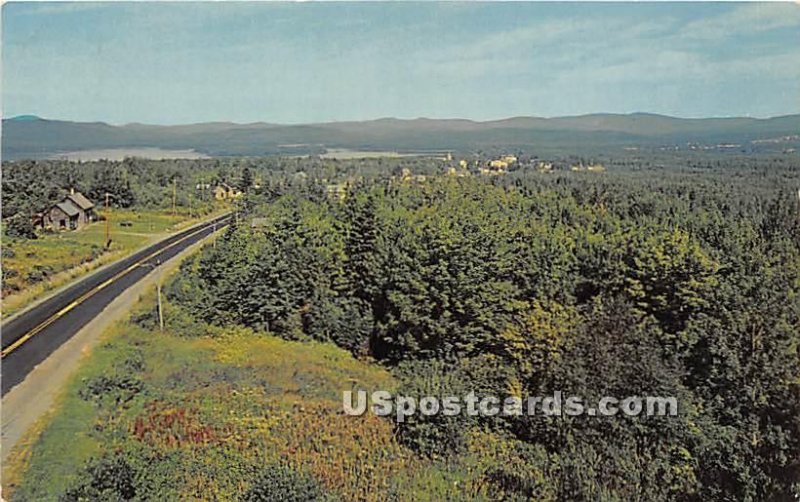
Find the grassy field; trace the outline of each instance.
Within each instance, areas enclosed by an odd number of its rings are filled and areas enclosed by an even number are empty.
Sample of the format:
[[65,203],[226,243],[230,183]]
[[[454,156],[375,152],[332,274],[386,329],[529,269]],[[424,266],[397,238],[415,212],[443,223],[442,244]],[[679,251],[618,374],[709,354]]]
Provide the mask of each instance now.
[[4,469],[4,496],[11,501],[55,501],[66,493],[86,495],[102,485],[105,479],[131,479],[137,500],[237,500],[267,466],[281,465],[310,475],[333,500],[490,500],[484,490],[486,474],[492,465],[516,461],[495,436],[480,432],[472,436],[468,453],[454,463],[420,457],[396,441],[392,420],[367,414],[360,417],[345,416],[340,408],[343,389],[395,390],[396,380],[381,366],[359,360],[329,343],[287,341],[240,327],[220,328],[188,321],[186,315],[167,304],[167,329],[163,334],[149,327],[154,298],[145,296],[137,313],[111,330],[72,378],[54,410],[12,452]]
[[74,161],[90,161],[103,160],[120,161],[131,157],[160,160],[163,159],[205,159],[209,158],[208,156],[190,149],[178,150],[155,148],[144,148],[119,148],[92,150],[84,150],[54,154],[49,158],[56,159]]
[[[365,495],[381,487],[392,472],[407,468],[412,455],[393,441],[391,423],[374,417],[354,418],[340,416],[340,389],[356,386],[392,388],[392,379],[383,369],[357,361],[333,345],[284,341],[244,329],[205,328],[208,335],[189,339],[169,333],[160,335],[126,321],[110,333],[69,384],[59,406],[30,450],[17,452],[14,464],[5,468],[4,494],[14,500],[54,500],[82,475],[81,466],[93,457],[122,448],[135,464],[137,456],[170,459],[160,466],[152,465],[152,473],[165,483],[158,482],[160,499],[234,499],[258,467],[283,458],[311,470],[335,488]],[[357,487],[350,480],[355,475],[363,482]]]
[[[78,230],[58,233],[44,233],[36,240],[3,238],[3,252],[2,317],[12,314],[48,292],[104,264],[112,262],[165,235],[209,217],[208,215],[196,218],[180,212],[174,216],[169,213],[153,211],[139,211],[116,209],[110,211],[111,247],[105,248],[105,221],[98,221]],[[122,226],[123,221],[131,226]],[[219,212],[226,208],[220,207]]]

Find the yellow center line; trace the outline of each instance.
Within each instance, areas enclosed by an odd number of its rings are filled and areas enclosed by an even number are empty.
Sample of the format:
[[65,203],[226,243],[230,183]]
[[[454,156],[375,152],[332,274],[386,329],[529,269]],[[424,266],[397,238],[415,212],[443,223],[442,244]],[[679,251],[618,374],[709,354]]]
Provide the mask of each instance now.
[[[4,358],[34,336],[39,333],[50,325],[101,290],[119,279],[145,262],[184,241],[208,229],[213,223],[184,236],[179,239],[141,259],[98,286],[89,291],[29,331],[18,339],[8,347],[0,352],[0,358]],[[225,226],[221,222],[217,222],[223,227]]]

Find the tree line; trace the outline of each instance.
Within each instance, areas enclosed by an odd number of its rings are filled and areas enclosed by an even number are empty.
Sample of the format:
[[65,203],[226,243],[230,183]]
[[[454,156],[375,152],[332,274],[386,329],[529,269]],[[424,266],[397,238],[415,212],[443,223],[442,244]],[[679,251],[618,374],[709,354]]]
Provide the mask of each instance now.
[[[653,500],[786,500],[797,495],[800,481],[800,362],[797,351],[800,328],[800,208],[797,166],[787,162],[750,161],[669,169],[621,161],[604,173],[537,173],[524,168],[504,177],[433,177],[424,182],[401,181],[372,166],[342,169],[350,178],[344,198],[330,197],[320,176],[297,177],[294,171],[261,168],[258,173],[276,173],[248,195],[239,208],[239,218],[214,247],[208,247],[185,264],[167,293],[191,318],[224,326],[236,323],[289,338],[331,341],[360,357],[370,357],[392,369],[406,394],[465,395],[470,389],[482,395],[547,395],[556,390],[590,399],[605,396],[677,396],[678,417],[416,417],[396,426],[399,438],[422,455],[456,460],[463,450],[466,430],[487,429],[506,437],[504,447],[518,454],[520,461],[494,467],[489,482],[499,497],[610,500],[647,496]],[[338,169],[330,163],[321,163],[319,171]]]

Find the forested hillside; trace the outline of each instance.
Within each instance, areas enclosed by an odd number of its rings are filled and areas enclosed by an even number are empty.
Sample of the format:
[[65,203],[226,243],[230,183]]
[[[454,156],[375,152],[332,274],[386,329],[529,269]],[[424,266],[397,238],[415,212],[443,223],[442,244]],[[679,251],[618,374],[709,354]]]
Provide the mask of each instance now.
[[4,159],[45,158],[68,152],[113,148],[156,147],[166,149],[191,149],[213,156],[299,155],[324,153],[328,149],[383,150],[408,152],[457,151],[464,153],[482,149],[532,149],[549,153],[613,151],[620,154],[624,147],[687,149],[690,144],[713,148],[724,144],[723,150],[778,152],[800,146],[800,116],[796,115],[759,119],[746,117],[730,118],[686,119],[646,113],[628,114],[596,114],[568,117],[519,117],[483,122],[459,119],[419,119],[407,120],[388,118],[356,122],[339,122],[293,125],[272,124],[261,122],[246,124],[219,122],[167,126],[140,124],[115,125],[99,122],[74,122],[26,116],[3,120],[2,154]]
[[333,201],[309,186],[248,198],[246,215],[220,242],[186,265],[169,294],[193,319],[222,325],[236,323],[289,338],[331,341],[360,357],[371,356],[396,371],[406,393],[458,394],[469,388],[497,395],[542,395],[557,389],[576,395],[669,395],[679,397],[680,416],[631,419],[465,418],[419,417],[397,427],[401,441],[423,455],[457,458],[467,432],[476,428],[502,432],[521,464],[497,465],[486,482],[504,496],[571,499],[636,499],[646,492],[650,500],[785,500],[796,494],[800,471],[800,368],[798,357],[800,262],[800,208],[797,165],[769,164],[657,174],[625,169],[599,177],[572,173],[551,175],[522,173],[499,180],[439,178],[423,183],[363,181],[352,186],[343,202]]
[[[223,236],[186,262],[166,288],[165,333],[159,331],[156,303],[150,298],[122,336],[105,346],[81,381],[74,382],[67,405],[33,451],[30,478],[23,478],[20,497],[60,491],[68,501],[101,496],[128,499],[212,496],[228,499],[365,500],[791,500],[800,493],[800,205],[800,166],[791,158],[608,159],[606,172],[539,171],[526,167],[502,176],[445,176],[436,161],[415,160],[332,162],[304,159],[243,161],[262,182],[238,203],[236,222]],[[675,396],[680,406],[676,416],[412,416],[400,424],[389,418],[343,416],[339,406],[341,390],[382,387],[402,395],[551,395],[555,390],[592,400],[605,396]],[[53,453],[73,428],[88,442],[78,466],[72,457]],[[430,174],[426,178],[398,176],[403,167]]]

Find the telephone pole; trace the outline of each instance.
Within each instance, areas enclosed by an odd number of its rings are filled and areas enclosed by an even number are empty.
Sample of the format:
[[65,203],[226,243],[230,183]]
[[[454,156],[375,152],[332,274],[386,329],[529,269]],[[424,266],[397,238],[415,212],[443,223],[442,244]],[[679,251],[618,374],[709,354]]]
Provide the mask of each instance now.
[[161,262],[160,258],[156,258],[156,263],[153,267],[154,271],[157,275],[157,294],[158,308],[159,326],[160,332],[164,332],[164,319],[163,315],[162,294],[161,290],[163,277],[162,272],[160,269]]
[[110,247],[110,241],[111,243],[110,234],[110,221],[111,217],[109,209],[110,204],[109,201],[110,195],[107,191],[105,194],[105,206],[106,210],[105,227],[105,244],[106,248]]
[[159,276],[158,280],[157,285],[158,311],[159,321],[159,329],[163,334],[164,328],[163,309],[162,304],[161,283],[161,279]]
[[174,218],[176,215],[176,209],[177,183],[177,179],[173,177],[173,188],[172,209],[172,214]]

